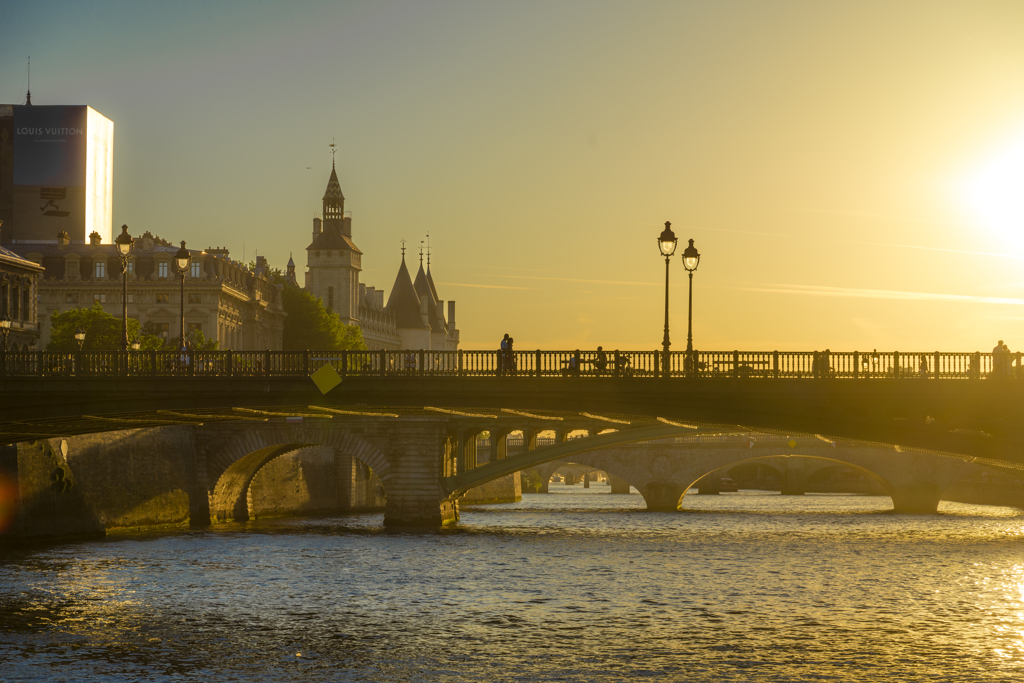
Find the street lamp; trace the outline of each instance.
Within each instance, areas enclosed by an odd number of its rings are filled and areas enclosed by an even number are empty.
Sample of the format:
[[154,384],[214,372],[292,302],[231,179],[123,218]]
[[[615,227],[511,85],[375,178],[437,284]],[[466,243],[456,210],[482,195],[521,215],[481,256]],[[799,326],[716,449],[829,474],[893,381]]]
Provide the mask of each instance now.
[[124,283],[121,293],[121,322],[124,333],[121,339],[121,349],[127,352],[128,348],[128,261],[135,246],[135,242],[128,233],[128,225],[122,225],[118,239],[114,241],[114,246],[118,248],[118,254],[121,258],[121,273]]
[[74,337],[78,343],[79,349],[81,352],[86,337],[86,333],[83,328],[79,327],[74,333]]
[[694,245],[694,240],[689,238],[689,245],[684,251],[682,256],[684,267],[687,271],[689,276],[688,326],[688,333],[686,355],[686,370],[688,375],[692,376],[696,368],[695,359],[693,358],[692,335],[692,283],[693,273],[699,265],[700,255]]
[[664,230],[657,239],[660,252],[665,258],[666,270],[665,297],[665,319],[663,343],[664,371],[664,376],[669,377],[669,363],[670,359],[669,350],[670,346],[669,325],[669,270],[670,258],[675,252],[678,240],[671,229],[670,222],[666,221]]
[[122,225],[122,232],[115,240],[115,245],[120,258],[121,272],[123,276],[122,308],[123,334],[121,346],[123,351],[127,351],[129,344],[127,318],[127,285],[128,263],[133,250],[134,241],[128,232],[127,225]]
[[12,322],[10,318],[5,315],[0,320],[0,331],[2,331],[3,337],[3,350],[6,355],[8,345],[8,338]]
[[140,340],[137,338],[133,338],[130,345],[132,350],[134,351],[138,351],[140,349],[141,345]]
[[191,258],[190,252],[186,247],[186,243],[183,239],[181,242],[181,247],[175,255],[173,265],[175,271],[181,275],[180,315],[181,335],[181,347],[185,348],[185,332],[184,309],[184,284],[186,271],[188,270]]

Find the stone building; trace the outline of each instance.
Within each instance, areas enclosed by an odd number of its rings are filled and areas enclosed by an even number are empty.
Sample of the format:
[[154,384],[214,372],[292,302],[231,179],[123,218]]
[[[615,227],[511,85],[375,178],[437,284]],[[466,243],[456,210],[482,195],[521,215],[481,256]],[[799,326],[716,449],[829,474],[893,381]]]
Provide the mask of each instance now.
[[[333,163],[323,202],[323,218],[314,218],[312,240],[307,249],[307,271],[305,277],[305,289],[320,299],[328,310],[338,315],[344,324],[360,326],[367,347],[373,349],[457,350],[459,341],[459,332],[455,325],[455,301],[448,302],[446,319],[444,301],[439,300],[430,270],[428,253],[426,271],[421,253],[419,270],[414,283],[405,262],[404,247],[401,262],[390,296],[385,304],[384,291],[360,282],[362,253],[352,240],[352,218],[346,215],[343,194]],[[290,258],[286,277],[294,282],[294,263]]]
[[44,268],[1,246],[0,247],[0,318],[10,318],[11,324],[8,339],[8,349],[15,351],[22,351],[36,348],[40,336],[36,310],[38,279]]
[[[226,248],[209,248],[205,251],[191,250],[192,262],[184,281],[185,335],[197,329],[207,338],[217,340],[219,349],[246,350],[278,350],[282,349],[284,313],[279,285],[273,284],[263,258],[258,258],[256,272],[230,259]],[[115,245],[101,243],[100,235],[93,233],[88,244],[73,244],[64,233],[55,242],[12,245],[23,258],[45,270],[38,286],[39,344],[44,347],[50,339],[50,316],[70,309],[88,307],[97,302],[109,313],[120,319],[122,312],[122,275]],[[147,232],[135,239],[134,251],[128,263],[128,316],[150,325],[159,336],[169,340],[180,336],[181,279],[173,270],[172,259],[179,248]]]

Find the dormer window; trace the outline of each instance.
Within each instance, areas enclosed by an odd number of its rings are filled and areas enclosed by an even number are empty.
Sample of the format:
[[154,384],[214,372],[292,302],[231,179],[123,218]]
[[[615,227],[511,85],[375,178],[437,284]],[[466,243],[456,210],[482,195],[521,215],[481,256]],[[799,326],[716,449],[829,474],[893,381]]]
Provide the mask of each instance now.
[[94,277],[99,278],[106,278],[106,261],[96,261],[94,264]]
[[163,278],[167,278],[169,274],[169,266],[168,262],[159,262],[158,265],[158,277]]
[[69,260],[67,263],[67,269],[66,276],[69,278],[79,278],[79,260]]

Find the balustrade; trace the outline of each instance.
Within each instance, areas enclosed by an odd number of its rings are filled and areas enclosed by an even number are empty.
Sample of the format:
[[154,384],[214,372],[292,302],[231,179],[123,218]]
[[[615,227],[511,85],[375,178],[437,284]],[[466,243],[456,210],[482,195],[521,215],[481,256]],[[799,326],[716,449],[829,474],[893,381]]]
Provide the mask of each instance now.
[[949,352],[929,352],[719,351],[671,352],[666,359],[661,351],[532,350],[506,355],[497,350],[425,351],[196,351],[88,351],[66,352],[29,351],[0,353],[0,377],[125,377],[184,376],[211,377],[305,377],[330,363],[344,377],[408,377],[657,378],[665,377],[750,380],[765,379],[965,379],[1024,378],[1021,353],[1006,354]]

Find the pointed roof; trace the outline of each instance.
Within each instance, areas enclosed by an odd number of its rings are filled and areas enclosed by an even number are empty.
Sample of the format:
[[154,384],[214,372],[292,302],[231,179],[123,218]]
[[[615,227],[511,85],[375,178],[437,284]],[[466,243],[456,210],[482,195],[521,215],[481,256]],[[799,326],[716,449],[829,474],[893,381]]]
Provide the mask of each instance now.
[[385,310],[394,315],[396,319],[396,327],[401,328],[410,328],[421,329],[425,327],[420,314],[420,300],[406,265],[403,253],[402,261]]
[[416,291],[420,298],[428,300],[428,318],[432,331],[445,331],[443,318],[439,317],[439,311],[438,300],[434,294],[427,275],[421,263],[414,285]]
[[295,268],[295,264],[292,257],[292,256],[291,252],[290,255],[289,260],[286,267],[291,268]]
[[426,279],[429,286],[432,294],[435,300],[436,301],[440,302],[434,282],[432,278],[429,262],[428,258],[428,264],[426,272]]
[[335,200],[344,200],[345,198],[342,192],[334,164],[332,161],[332,169],[328,184],[322,201]]

